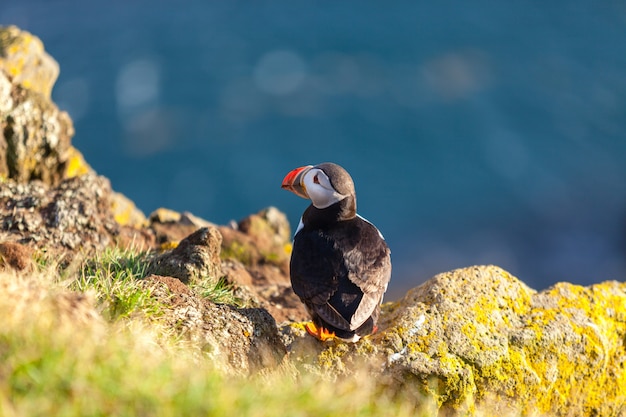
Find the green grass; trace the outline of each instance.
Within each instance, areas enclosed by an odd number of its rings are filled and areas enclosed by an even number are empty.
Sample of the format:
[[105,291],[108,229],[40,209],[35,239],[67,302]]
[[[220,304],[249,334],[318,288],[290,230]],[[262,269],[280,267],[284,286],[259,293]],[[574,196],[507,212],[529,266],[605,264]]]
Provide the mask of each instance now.
[[[157,320],[145,320],[158,314],[159,307],[137,280],[144,274],[147,255],[131,251],[111,250],[72,267],[58,268],[52,265],[27,277],[17,277],[12,273],[0,272],[0,318],[0,416],[295,416],[417,416],[415,399],[401,393],[393,397],[364,371],[361,375],[335,380],[297,369],[287,360],[283,366],[246,378],[222,374],[208,357],[198,356],[196,351]],[[229,288],[223,282],[219,285],[193,288],[195,292],[227,301]],[[424,406],[420,406],[423,415],[428,415]]]
[[132,314],[154,315],[159,313],[159,306],[150,296],[150,291],[140,285],[139,280],[144,279],[149,259],[149,254],[131,249],[108,249],[92,258],[84,261],[79,269],[77,276],[70,283],[69,288],[79,292],[94,291],[97,295],[101,312],[105,318],[111,321],[128,317]]
[[231,284],[227,283],[225,279],[221,278],[216,281],[209,279],[190,285],[190,288],[201,297],[208,299],[217,304],[229,304],[238,307],[243,307],[244,301],[235,295],[233,286]]

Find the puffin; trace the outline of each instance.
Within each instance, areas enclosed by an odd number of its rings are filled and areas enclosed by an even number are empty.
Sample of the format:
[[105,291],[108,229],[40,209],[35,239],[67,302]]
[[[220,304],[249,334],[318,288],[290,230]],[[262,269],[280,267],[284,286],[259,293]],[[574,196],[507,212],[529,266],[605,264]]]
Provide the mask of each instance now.
[[294,236],[290,264],[290,278],[293,290],[303,303],[312,319],[304,326],[309,334],[322,341],[336,338],[353,343],[365,336],[376,332],[381,304],[391,276],[391,263],[390,250],[381,232],[373,224],[356,213],[356,194],[353,180],[345,169],[334,163],[327,162],[316,165],[309,165],[293,169],[283,179],[282,188],[311,201],[302,216]]

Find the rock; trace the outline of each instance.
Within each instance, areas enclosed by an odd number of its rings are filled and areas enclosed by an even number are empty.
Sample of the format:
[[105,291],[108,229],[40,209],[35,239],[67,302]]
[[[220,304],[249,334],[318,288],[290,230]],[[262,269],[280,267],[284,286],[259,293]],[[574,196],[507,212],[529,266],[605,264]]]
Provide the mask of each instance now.
[[14,26],[0,26],[0,67],[7,76],[11,77],[14,83],[42,95],[46,98],[50,99],[52,88],[59,74],[59,65],[52,57],[45,52],[43,44],[39,38]]
[[436,276],[421,286],[408,292],[406,296],[393,307],[381,322],[381,328],[387,328],[383,341],[391,350],[386,359],[386,371],[394,376],[408,381],[429,379],[439,381],[435,390],[427,385],[422,388],[435,397],[439,405],[463,406],[477,395],[481,382],[479,375],[499,366],[509,355],[509,330],[521,326],[522,316],[527,312],[534,291],[501,269],[489,267],[483,268],[479,267],[458,270]]
[[286,215],[272,206],[245,218],[240,221],[235,228],[223,226],[220,230],[224,236],[223,249],[225,256],[237,259],[246,265],[255,266],[261,264],[274,264],[283,270],[284,275],[287,273],[291,247],[290,240],[290,228]]
[[177,247],[157,256],[151,261],[146,273],[173,277],[179,279],[184,283],[190,283],[209,278],[216,282],[222,275],[221,269],[220,250],[222,238],[216,227],[204,227],[196,231],[181,241]]
[[[420,286],[409,291],[403,299],[383,306],[379,332],[353,345],[336,342],[317,343],[319,351],[313,358],[314,365],[334,374],[351,373],[354,364],[368,364],[377,378],[398,390],[410,391],[433,398],[440,408],[452,413],[471,414],[478,410],[488,413],[579,415],[617,415],[625,412],[626,384],[626,370],[623,365],[626,360],[626,283],[608,282],[585,287],[561,283],[539,294],[502,269],[492,266],[478,266],[440,274]],[[291,327],[283,327],[283,333],[289,335],[291,355],[298,361],[301,337]],[[312,358],[310,345],[306,345],[302,358]]]
[[152,245],[150,233],[125,228],[116,223],[110,209],[111,193],[110,182],[105,178],[91,173],[83,176],[63,180],[58,186],[52,187],[38,181],[21,184],[12,180],[6,180],[0,184],[0,241],[16,242],[51,252],[76,253],[81,252],[85,254],[101,250],[107,247],[130,241],[137,247],[147,247]]
[[245,266],[236,260],[229,259],[222,262],[222,269],[226,282],[232,287],[234,291],[240,291],[240,297],[248,304],[264,308],[273,316],[277,323],[281,323],[289,321],[300,321],[307,320],[309,316],[302,303],[293,291],[290,284],[285,282],[277,283],[267,283],[263,284],[259,283],[259,279],[253,277]]
[[254,244],[265,257],[278,260],[288,259],[289,252],[285,251],[285,246],[289,244],[291,237],[290,226],[286,215],[274,207],[269,207],[256,214],[253,214],[245,218],[238,223],[238,229],[242,232],[254,239]]
[[138,209],[133,201],[121,193],[112,191],[111,196],[111,202],[110,209],[117,223],[123,226],[129,226],[140,229],[147,225],[147,220],[142,211]]
[[65,166],[64,178],[70,178],[95,172],[91,167],[85,160],[84,157],[80,151],[72,146],[71,145],[68,151],[68,155],[67,162]]
[[228,372],[245,375],[267,368],[275,367],[281,363],[286,352],[278,333],[274,319],[264,309],[250,308],[240,309],[224,305],[218,305],[196,296],[186,285],[174,278],[151,275],[145,279],[145,283],[152,291],[152,295],[165,305],[167,311],[162,319],[199,348],[203,355],[211,357],[217,368],[221,367]]
[[38,179],[49,185],[58,185],[64,177],[70,153],[70,143],[74,130],[71,119],[66,112],[60,111],[50,99],[50,92],[59,72],[58,65],[51,57],[44,52],[41,40],[10,25],[10,27],[0,27],[0,177],[9,178],[22,182]]
[[217,227],[216,225],[187,212],[180,213],[166,208],[160,208],[152,212],[148,217],[148,227],[154,231],[156,238],[157,244],[164,248],[175,247],[179,241],[200,228],[207,227]]
[[291,245],[289,235],[289,226],[285,215],[273,207],[270,207],[247,217],[240,221],[235,228],[221,225],[219,229],[223,236],[222,249],[222,259],[235,259],[244,265],[252,277],[254,286],[262,286],[274,284],[289,284],[289,262]]
[[33,253],[32,248],[13,242],[2,242],[0,245],[0,266],[9,267],[17,271],[31,272],[34,271],[34,264],[32,259]]
[[[217,227],[222,236],[221,251],[223,278],[246,304],[266,308],[278,322],[290,320],[305,320],[308,316],[303,305],[291,289],[288,272],[290,249],[290,231],[286,216],[276,208],[270,207],[247,217],[233,226],[217,226],[190,213],[180,213],[162,208],[149,215],[149,228],[154,230],[157,241],[161,248],[167,250],[177,246],[177,242],[201,227]],[[170,275],[162,270],[160,275]]]
[[[39,180],[48,185],[56,186],[66,179],[94,172],[77,149],[71,146],[71,139],[75,133],[72,122],[68,114],[59,110],[51,100],[51,91],[59,73],[58,64],[44,50],[42,42],[36,37],[13,26],[0,27],[0,178],[9,178],[22,183]],[[145,217],[128,198],[118,193],[112,193],[111,206],[116,222],[124,226],[143,227],[146,221]]]
[[240,273],[228,275],[229,281],[241,285],[249,285],[260,306],[267,309],[278,322],[307,320],[309,316],[302,304],[291,288],[289,276],[289,263],[291,247],[291,234],[289,225],[286,215],[272,206],[243,219],[237,224],[236,228],[224,226],[219,228],[224,238],[222,245],[222,259],[242,265],[239,269],[245,268],[246,274]]
[[256,297],[261,300],[260,306],[268,310],[278,323],[289,322],[299,322],[311,319],[303,304],[298,297],[293,291],[291,285],[286,283],[281,284],[270,284],[255,288]]

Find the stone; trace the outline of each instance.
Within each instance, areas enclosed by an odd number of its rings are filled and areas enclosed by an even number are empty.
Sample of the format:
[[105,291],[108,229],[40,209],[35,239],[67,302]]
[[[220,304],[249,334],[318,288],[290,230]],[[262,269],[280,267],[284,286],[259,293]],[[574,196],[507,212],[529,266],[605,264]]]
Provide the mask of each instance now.
[[206,227],[199,229],[182,240],[176,247],[157,256],[150,262],[146,273],[172,277],[180,279],[185,284],[197,282],[207,279],[216,282],[222,276],[220,254],[220,250],[222,239],[220,232],[214,227]]
[[291,235],[289,223],[286,215],[274,207],[268,207],[239,221],[235,230],[242,234],[231,234],[232,240],[230,247],[225,244],[225,248],[229,248],[235,252],[237,250],[233,249],[239,242],[241,248],[246,248],[249,253],[248,263],[252,265],[267,264],[272,264],[277,266],[287,273],[289,260],[291,251]]
[[110,209],[111,203],[111,190],[109,181],[104,177],[91,173],[64,180],[59,185],[51,187],[39,181],[34,181],[24,184],[11,180],[6,180],[0,184],[0,241],[21,243],[37,249],[53,252],[74,254],[79,253],[87,254],[126,242],[132,242],[135,247],[149,247],[153,245],[150,234],[121,226],[116,222]]
[[165,208],[160,208],[152,212],[148,217],[148,227],[154,231],[157,243],[163,248],[168,248],[175,247],[179,241],[200,228],[207,227],[217,227],[216,225],[187,212],[180,213],[176,211]]
[[218,305],[197,296],[179,280],[174,278],[151,275],[144,279],[145,285],[152,290],[152,296],[165,306],[166,312],[161,319],[192,343],[204,357],[208,356],[218,368],[230,373],[241,375],[247,375],[261,370],[278,366],[282,361],[286,353],[273,318],[266,310],[257,308],[237,308],[226,305]]
[[[157,242],[162,250],[169,251],[178,246],[180,240],[202,227],[217,227],[222,237],[220,257],[221,261],[222,278],[245,304],[267,309],[278,322],[292,320],[305,320],[308,316],[303,305],[293,292],[290,285],[288,271],[290,248],[290,230],[286,215],[275,208],[269,207],[228,226],[217,226],[188,212],[181,213],[163,208],[157,209],[148,216],[149,228],[154,231]],[[162,275],[169,275],[164,271],[160,271]]]
[[32,258],[33,254],[33,248],[13,242],[2,242],[0,245],[0,266],[7,267],[20,272],[30,272],[34,271],[34,263]]
[[[502,269],[494,266],[475,266],[440,274],[410,291],[401,300],[383,305],[379,332],[353,345],[337,342],[317,343],[317,354],[311,355],[311,345],[302,343],[301,338],[309,337],[293,326],[283,326],[282,334],[292,357],[336,375],[352,373],[356,364],[369,366],[375,377],[397,390],[431,398],[443,413],[462,414],[486,413],[491,414],[620,415],[626,411],[626,347],[626,283],[607,282],[585,287],[563,283],[538,293]],[[307,349],[301,354],[297,351],[304,345]]]
[[261,285],[289,283],[289,262],[291,251],[290,230],[286,215],[272,206],[243,219],[234,226],[218,226],[223,237],[222,248],[222,259],[234,259],[244,264],[253,277],[255,285]]
[[295,294],[288,282],[280,282],[268,283],[261,279],[253,277],[246,267],[237,260],[227,259],[222,262],[222,269],[226,283],[230,285],[233,291],[239,291],[242,293],[240,298],[251,305],[265,308],[274,318],[278,323],[308,320],[309,316],[303,304]]
[[[291,231],[286,215],[274,207],[268,207],[239,221],[235,226],[220,226],[219,229],[223,236],[222,255],[224,262],[230,262],[238,267],[226,276],[232,282],[242,285],[248,285],[260,306],[267,309],[278,322],[307,320],[309,316],[304,306],[291,288],[289,276],[289,262],[291,250]],[[246,273],[236,272],[244,269]]]
[[64,178],[70,178],[95,172],[91,167],[85,160],[83,154],[79,150],[72,146],[71,145],[68,151],[68,156],[67,161],[65,165]]
[[253,214],[241,220],[238,224],[238,229],[255,240],[255,246],[263,253],[267,256],[271,256],[284,259],[289,254],[285,249],[285,245],[289,244],[291,237],[290,226],[286,215],[274,207],[269,207],[255,214]]
[[68,114],[59,110],[49,97],[59,72],[58,64],[44,51],[41,41],[33,35],[11,26],[0,28],[0,178],[10,178],[22,183],[37,179],[49,185],[58,185],[65,177],[66,168],[71,154],[71,139],[74,134],[73,124]]
[[49,100],[51,96],[52,89],[60,72],[58,63],[49,55],[45,52],[43,44],[39,38],[14,26],[0,26],[0,67],[16,84],[40,94]]
[[111,202],[110,209],[116,222],[121,225],[133,227],[139,229],[144,228],[147,224],[147,219],[142,211],[136,207],[135,203],[123,194],[118,192],[112,191],[111,196]]

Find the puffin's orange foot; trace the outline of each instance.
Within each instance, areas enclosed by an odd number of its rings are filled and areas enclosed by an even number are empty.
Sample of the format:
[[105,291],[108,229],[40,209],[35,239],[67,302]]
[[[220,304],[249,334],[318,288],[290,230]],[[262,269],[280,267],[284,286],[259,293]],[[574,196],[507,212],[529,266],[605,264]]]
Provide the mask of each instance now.
[[316,338],[321,341],[325,341],[336,337],[334,332],[331,332],[327,329],[323,327],[317,327],[313,322],[309,322],[305,324],[306,331],[312,336]]

